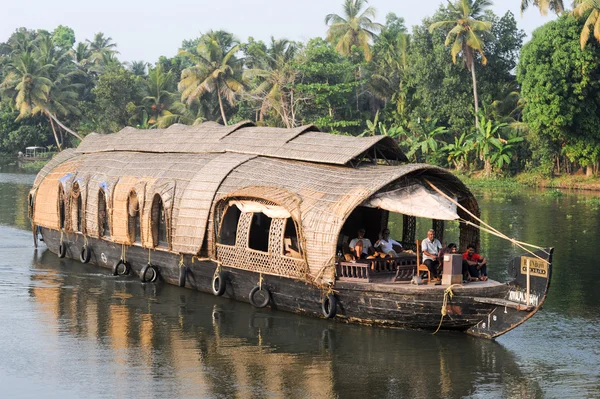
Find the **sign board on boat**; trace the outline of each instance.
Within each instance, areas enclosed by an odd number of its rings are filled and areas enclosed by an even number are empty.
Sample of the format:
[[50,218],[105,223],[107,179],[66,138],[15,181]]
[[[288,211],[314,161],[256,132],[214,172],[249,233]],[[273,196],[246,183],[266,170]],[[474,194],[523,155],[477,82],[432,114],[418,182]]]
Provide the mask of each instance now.
[[548,267],[547,263],[540,259],[532,257],[522,256],[521,259],[521,265],[520,269],[522,274],[527,274],[527,263],[529,260],[530,275],[533,276],[548,278]]

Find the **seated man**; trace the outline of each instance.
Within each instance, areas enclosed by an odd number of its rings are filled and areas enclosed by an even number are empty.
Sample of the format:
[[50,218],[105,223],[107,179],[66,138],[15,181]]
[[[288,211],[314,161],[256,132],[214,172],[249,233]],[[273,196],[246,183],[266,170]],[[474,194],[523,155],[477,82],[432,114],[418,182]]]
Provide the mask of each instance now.
[[425,264],[429,270],[432,277],[432,279],[439,280],[438,267],[440,264],[438,260],[439,251],[443,248],[439,240],[435,239],[435,231],[432,229],[430,229],[427,234],[427,238],[423,240],[421,244],[421,248],[423,255],[423,264]]
[[374,252],[374,249],[369,239],[364,237],[366,231],[364,228],[360,228],[357,233],[358,238],[352,239],[349,245],[351,252],[357,259],[366,259],[369,255],[370,252]]
[[390,229],[385,229],[379,234],[379,238],[374,246],[377,250],[383,253],[387,256],[396,257],[398,252],[402,252],[403,249],[400,243],[390,238]]
[[487,263],[486,259],[479,254],[475,253],[475,245],[471,244],[467,246],[467,251],[463,255],[463,274],[465,269],[467,269],[470,276],[469,281],[476,281],[478,280],[485,281],[488,279],[487,274]]

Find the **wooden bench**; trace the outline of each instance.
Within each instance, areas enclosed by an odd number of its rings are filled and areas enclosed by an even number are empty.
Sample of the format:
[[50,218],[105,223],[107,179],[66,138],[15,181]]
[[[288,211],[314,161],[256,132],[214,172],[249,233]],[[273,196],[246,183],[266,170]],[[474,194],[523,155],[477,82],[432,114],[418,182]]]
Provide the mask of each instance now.
[[336,264],[336,275],[338,280],[343,281],[352,281],[371,282],[373,273],[382,276],[392,274],[391,282],[402,281],[409,281],[416,272],[417,258],[412,255],[404,255],[399,257],[387,258],[361,259],[354,261],[343,261]]

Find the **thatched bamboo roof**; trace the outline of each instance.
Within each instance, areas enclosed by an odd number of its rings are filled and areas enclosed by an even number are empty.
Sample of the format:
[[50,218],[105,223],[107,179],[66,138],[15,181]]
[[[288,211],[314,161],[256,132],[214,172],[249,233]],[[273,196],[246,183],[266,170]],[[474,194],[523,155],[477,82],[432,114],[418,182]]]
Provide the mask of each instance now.
[[95,134],[88,135],[76,150],[78,154],[103,152],[124,151],[162,153],[222,153],[229,152],[321,163],[344,165],[359,161],[364,158],[398,161],[408,161],[394,140],[386,136],[355,137],[322,133],[313,124],[291,129],[252,126],[252,122],[242,122],[232,126],[223,126],[213,122],[207,122],[196,126],[188,126],[176,124],[166,129],[150,130],[141,130],[129,127],[122,129],[119,133],[109,135]]

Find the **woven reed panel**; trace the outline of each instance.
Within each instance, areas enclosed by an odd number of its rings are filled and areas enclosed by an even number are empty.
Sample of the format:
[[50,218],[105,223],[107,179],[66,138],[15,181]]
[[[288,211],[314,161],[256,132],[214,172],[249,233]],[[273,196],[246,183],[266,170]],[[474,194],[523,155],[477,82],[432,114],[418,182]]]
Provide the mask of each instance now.
[[[33,225],[54,229],[60,229],[59,204],[59,190],[62,186],[64,191],[63,181],[70,179],[76,171],[80,163],[77,161],[67,161],[63,163],[55,164],[54,168],[45,172],[45,176],[41,178],[40,184],[37,188],[34,201]],[[67,191],[64,196],[68,195]]]
[[195,126],[173,125],[167,129],[149,130],[140,130],[128,127],[117,133],[108,135],[92,134],[87,136],[76,150],[77,154],[120,151],[163,153],[217,153],[230,152],[297,160],[342,165],[346,164],[379,143],[386,147],[390,159],[407,160],[395,141],[386,136],[358,137],[337,135],[319,132],[315,126],[310,125],[289,129],[253,126],[252,122],[242,122],[232,126],[222,126],[213,122],[208,122]]
[[286,257],[276,254],[271,254],[247,248],[217,244],[217,259],[225,266],[260,273],[279,276],[297,278],[301,279],[306,277],[307,268],[306,264],[303,260]]
[[214,199],[215,193],[223,180],[234,168],[252,158],[251,155],[227,153],[219,154],[198,169],[176,203],[173,214],[174,222],[174,230],[172,244],[173,251],[188,254],[198,254],[201,250],[207,228],[207,224]]
[[[129,231],[129,197],[131,192],[135,191],[133,188],[139,179],[129,176],[123,176],[118,182],[115,187],[113,197],[112,220],[112,240],[117,243],[132,244],[133,240]],[[140,209],[139,203],[136,208]]]
[[74,149],[66,149],[61,152],[55,155],[38,173],[35,180],[33,185],[33,189],[37,188],[45,177],[59,165],[68,160],[75,157],[80,156],[80,154],[76,153]]
[[86,203],[86,215],[85,219],[86,229],[86,234],[95,237],[100,237],[98,213],[99,203],[99,195],[101,191],[104,192],[106,203],[109,228],[111,235],[110,239],[112,242],[112,236],[113,220],[112,216],[113,202],[113,194],[114,188],[119,179],[119,176],[108,176],[103,173],[97,173],[90,176],[87,189],[88,195]]

